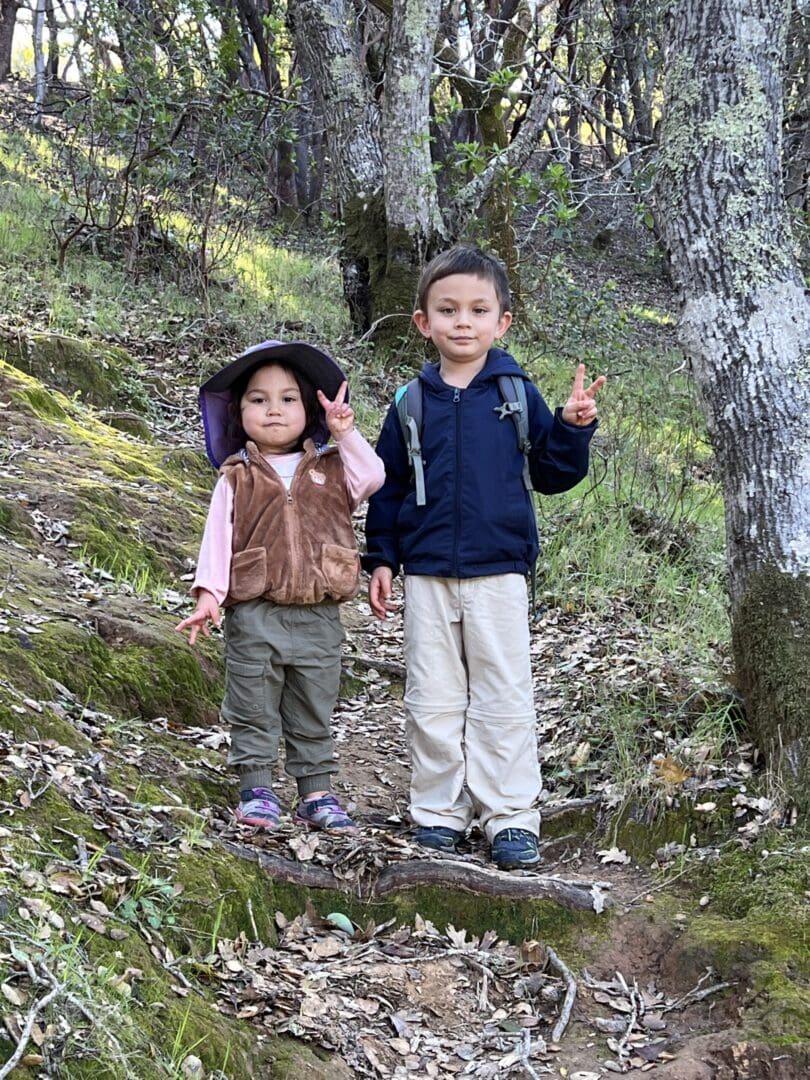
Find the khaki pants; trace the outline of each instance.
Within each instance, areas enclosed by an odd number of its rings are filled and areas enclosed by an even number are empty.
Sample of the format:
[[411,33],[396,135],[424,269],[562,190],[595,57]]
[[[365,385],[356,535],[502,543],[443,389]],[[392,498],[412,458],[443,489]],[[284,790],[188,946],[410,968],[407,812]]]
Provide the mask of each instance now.
[[526,580],[519,574],[510,574],[468,579],[452,579],[414,575],[406,578],[404,631],[407,728],[412,758],[411,817],[418,826],[446,826],[463,832],[476,816],[490,841],[504,828],[523,828],[539,835],[540,815],[532,807],[540,792],[540,782],[530,661]]
[[340,650],[344,635],[336,603],[324,603],[308,606],[282,606],[259,598],[229,607],[225,617],[225,695],[220,715],[231,727],[231,745],[228,762],[239,771],[241,787],[271,786],[282,734],[286,749],[285,770],[296,779],[300,795],[330,788],[330,774],[335,771],[334,747],[330,727],[331,715],[338,693],[341,667]]

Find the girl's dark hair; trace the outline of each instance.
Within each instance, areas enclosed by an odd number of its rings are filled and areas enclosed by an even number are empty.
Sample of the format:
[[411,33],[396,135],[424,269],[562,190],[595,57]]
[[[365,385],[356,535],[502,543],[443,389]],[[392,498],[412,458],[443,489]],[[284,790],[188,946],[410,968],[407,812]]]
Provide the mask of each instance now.
[[320,406],[317,399],[315,385],[304,375],[280,363],[276,364],[264,361],[257,364],[242,375],[231,387],[231,398],[228,409],[227,438],[239,441],[240,446],[244,446],[248,439],[241,422],[241,400],[253,375],[260,369],[266,367],[279,367],[293,377],[299,389],[305,412],[306,424],[298,443],[293,447],[293,451],[301,450],[305,441],[311,434],[318,421]]

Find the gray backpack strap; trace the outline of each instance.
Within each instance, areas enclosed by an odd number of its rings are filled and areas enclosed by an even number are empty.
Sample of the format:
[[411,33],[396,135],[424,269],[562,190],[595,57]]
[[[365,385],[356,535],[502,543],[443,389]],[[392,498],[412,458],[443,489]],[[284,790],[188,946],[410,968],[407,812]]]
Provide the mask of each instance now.
[[[501,420],[510,416],[515,427],[519,448],[523,456],[523,484],[530,496],[534,489],[531,482],[529,464],[530,442],[529,435],[527,399],[524,380],[519,377],[505,375],[498,377],[499,391],[504,403],[495,409]],[[530,611],[532,620],[537,619],[536,594],[537,568],[536,561],[531,565],[530,578],[531,602]]]
[[397,412],[413,475],[417,506],[424,506],[426,502],[424,470],[421,443],[422,419],[422,391],[420,381],[416,378],[397,391],[395,398]]
[[523,471],[523,482],[527,491],[532,492],[533,488],[530,475],[529,460],[530,446],[527,398],[524,380],[520,377],[505,375],[498,377],[498,388],[504,403],[494,409],[501,420],[511,416],[516,431],[518,446],[524,458]]

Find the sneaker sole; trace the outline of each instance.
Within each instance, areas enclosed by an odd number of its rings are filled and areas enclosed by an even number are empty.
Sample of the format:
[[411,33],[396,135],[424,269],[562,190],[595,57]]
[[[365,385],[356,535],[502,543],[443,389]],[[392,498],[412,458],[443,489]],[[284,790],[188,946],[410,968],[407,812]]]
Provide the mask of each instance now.
[[265,817],[261,818],[254,818],[242,815],[236,810],[234,814],[235,821],[240,824],[252,827],[263,828],[269,831],[278,827],[279,822]]
[[310,821],[309,819],[301,818],[296,815],[293,819],[294,823],[302,826],[309,830],[323,832],[345,833],[358,831],[358,826],[355,824],[339,826],[338,825],[328,826],[319,825]]

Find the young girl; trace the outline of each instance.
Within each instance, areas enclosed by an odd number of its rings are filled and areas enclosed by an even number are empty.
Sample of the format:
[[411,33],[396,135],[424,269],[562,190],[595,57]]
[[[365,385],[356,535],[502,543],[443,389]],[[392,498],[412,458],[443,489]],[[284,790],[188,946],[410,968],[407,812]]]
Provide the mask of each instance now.
[[[193,587],[197,610],[175,627],[194,645],[198,632],[209,635],[209,622],[220,625],[219,605],[225,606],[225,695],[220,715],[231,727],[229,762],[240,775],[240,800],[235,815],[240,823],[272,830],[279,822],[281,808],[272,786],[280,738],[285,737],[287,772],[296,778],[299,800],[294,820],[317,829],[352,829],[353,822],[330,789],[335,763],[329,720],[338,694],[342,631],[337,604],[356,595],[359,585],[359,561],[351,519],[353,509],[384,483],[384,465],[355,428],[345,378],[337,364],[326,354],[306,344],[269,341],[248,350],[203,385],[200,396],[208,457],[221,472],[211,500]],[[337,449],[325,447],[331,434]]]

